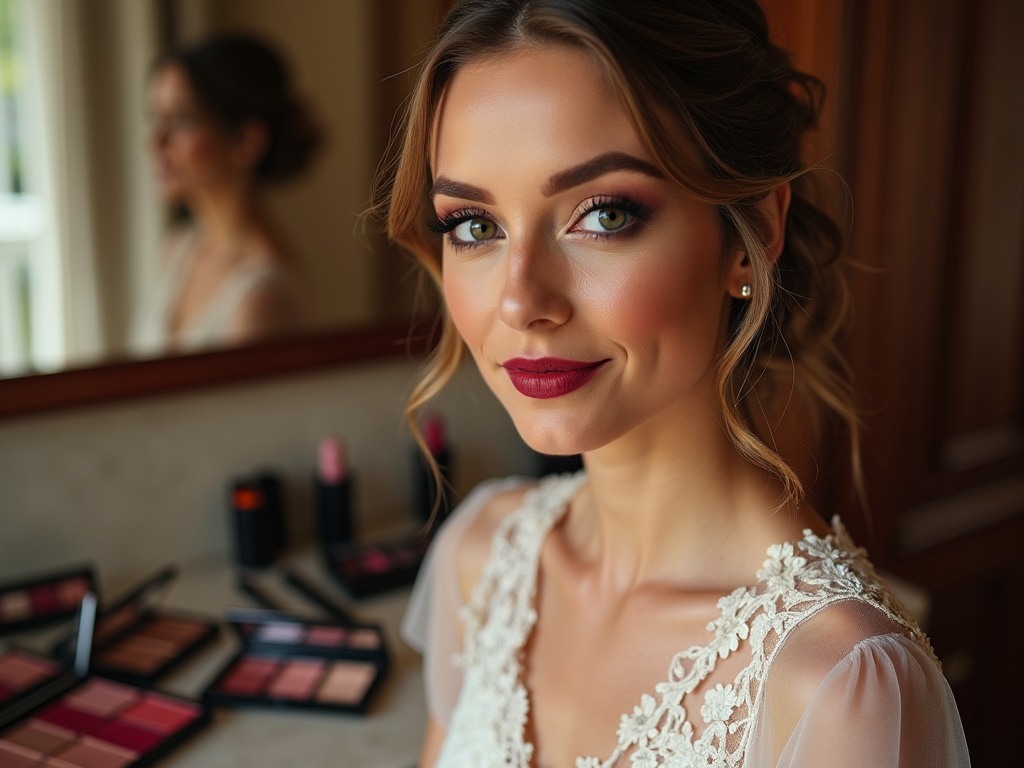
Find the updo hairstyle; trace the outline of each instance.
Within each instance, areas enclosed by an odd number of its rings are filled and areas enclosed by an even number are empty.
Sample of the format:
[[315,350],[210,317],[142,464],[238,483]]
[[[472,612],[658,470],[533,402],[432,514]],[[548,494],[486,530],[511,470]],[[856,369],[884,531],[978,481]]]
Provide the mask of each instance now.
[[[729,341],[717,360],[717,390],[724,427],[739,453],[780,479],[788,500],[799,503],[805,492],[800,477],[773,448],[765,414],[779,416],[795,392],[817,430],[829,412],[846,425],[855,487],[860,491],[859,422],[840,347],[850,308],[850,293],[841,251],[842,231],[823,205],[801,157],[802,137],[815,127],[824,94],[822,82],[793,68],[789,55],[771,42],[765,14],[753,0],[465,0],[448,14],[433,48],[427,55],[408,105],[398,157],[381,174],[374,199],[376,212],[386,218],[388,237],[410,251],[441,289],[442,239],[426,227],[433,213],[428,196],[432,184],[429,153],[434,117],[445,89],[457,71],[468,63],[531,47],[561,45],[587,52],[613,85],[640,138],[663,173],[697,199],[715,206],[725,240],[744,249],[753,268],[752,299],[732,301]],[[464,345],[446,313],[440,340],[410,398],[406,415],[422,446],[414,415],[457,371]],[[766,231],[757,204],[786,182],[792,189],[783,250],[774,264],[766,254]]]
[[259,121],[267,127],[267,149],[254,169],[254,180],[258,182],[281,182],[295,177],[307,168],[322,143],[322,135],[305,106],[296,96],[283,58],[268,44],[253,36],[234,33],[214,36],[196,44],[175,49],[158,60],[155,71],[172,64],[181,67],[200,104],[212,120],[229,133],[237,132],[249,121]]

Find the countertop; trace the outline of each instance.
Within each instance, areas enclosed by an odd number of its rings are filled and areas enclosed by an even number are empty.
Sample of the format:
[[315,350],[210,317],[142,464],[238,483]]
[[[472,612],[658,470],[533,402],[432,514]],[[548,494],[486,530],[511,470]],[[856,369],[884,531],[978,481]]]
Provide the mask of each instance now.
[[[366,716],[295,710],[251,708],[215,709],[211,725],[158,763],[159,768],[276,768],[295,766],[309,768],[409,768],[416,764],[426,724],[426,714],[420,656],[401,640],[397,631],[409,597],[408,588],[354,602],[332,581],[312,552],[289,557],[284,563],[304,573],[340,604],[352,610],[359,620],[383,625],[391,661],[390,672]],[[224,563],[182,567],[164,602],[163,606],[219,617],[226,607],[256,607],[253,601],[235,588],[236,570]],[[217,639],[157,684],[156,688],[196,700],[239,647],[233,634],[225,625]],[[272,569],[254,575],[258,584],[297,616],[323,620],[328,616],[289,589]],[[45,652],[54,632],[10,638],[16,643]]]

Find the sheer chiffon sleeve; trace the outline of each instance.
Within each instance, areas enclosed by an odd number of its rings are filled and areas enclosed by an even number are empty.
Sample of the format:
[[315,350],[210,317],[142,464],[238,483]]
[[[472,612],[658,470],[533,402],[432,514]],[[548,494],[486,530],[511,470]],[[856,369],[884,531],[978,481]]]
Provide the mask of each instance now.
[[[827,765],[831,768],[957,768],[970,765],[963,729],[949,685],[927,653],[912,640],[896,632],[863,639],[821,679],[779,755],[778,737],[773,738],[773,722],[786,716],[767,700],[748,754],[748,767],[809,768]],[[767,684],[772,685],[773,668]]]
[[401,628],[402,639],[424,656],[424,679],[428,711],[435,721],[446,729],[463,683],[461,670],[453,664],[453,658],[462,648],[462,629],[458,613],[464,602],[458,578],[457,553],[464,534],[493,497],[535,482],[527,478],[512,477],[483,483],[477,486],[451,514],[440,528],[429,549],[419,572]]

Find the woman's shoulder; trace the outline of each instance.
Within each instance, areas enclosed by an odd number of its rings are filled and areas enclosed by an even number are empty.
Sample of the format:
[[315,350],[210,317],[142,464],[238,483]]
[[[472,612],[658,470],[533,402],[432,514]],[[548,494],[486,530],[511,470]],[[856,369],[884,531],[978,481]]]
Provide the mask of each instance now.
[[442,542],[438,544],[453,555],[463,602],[467,602],[489,558],[494,534],[507,517],[522,507],[527,493],[538,485],[536,478],[510,477],[487,481],[477,486],[453,512],[441,530]]

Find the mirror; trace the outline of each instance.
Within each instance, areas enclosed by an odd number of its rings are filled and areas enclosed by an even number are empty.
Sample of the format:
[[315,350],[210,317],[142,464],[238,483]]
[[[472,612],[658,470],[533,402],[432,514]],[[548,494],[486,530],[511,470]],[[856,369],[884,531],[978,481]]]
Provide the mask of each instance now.
[[[324,143],[307,170],[293,180],[260,188],[263,207],[301,268],[292,273],[303,318],[280,333],[250,339],[279,362],[290,355],[300,367],[402,350],[394,344],[415,315],[426,316],[432,308],[417,306],[417,281],[411,260],[388,247],[380,235],[361,230],[357,214],[365,207],[378,161],[385,152],[394,117],[412,82],[411,72],[449,3],[444,0],[141,0],[63,0],[58,4],[0,0],[0,65],[19,76],[4,79],[0,147],[0,373],[0,415],[19,411],[18,394],[36,390],[66,371],[99,383],[103,371],[161,370],[163,380],[198,383],[223,377],[214,368],[260,375],[260,364],[244,362],[248,339],[235,338],[191,349],[174,344],[140,351],[132,345],[133,328],[160,281],[176,229],[164,201],[152,151],[154,63],[163,52],[224,32],[241,31],[265,40],[287,60],[294,89],[323,133]],[[116,385],[111,392],[97,391],[95,400],[118,397]]]

